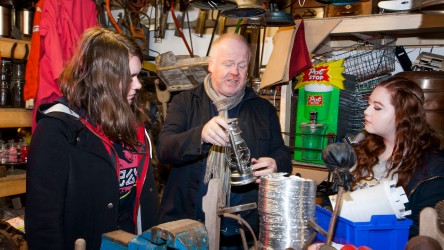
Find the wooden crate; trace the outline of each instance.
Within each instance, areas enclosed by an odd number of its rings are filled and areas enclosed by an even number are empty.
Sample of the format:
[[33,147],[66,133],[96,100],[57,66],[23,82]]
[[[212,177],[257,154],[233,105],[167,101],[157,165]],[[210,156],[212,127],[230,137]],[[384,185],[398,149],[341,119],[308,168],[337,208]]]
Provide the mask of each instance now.
[[294,3],[292,6],[292,14],[301,16],[304,19],[319,18],[323,18],[327,16],[327,4],[323,4],[314,0],[307,0],[301,3],[304,5],[300,6],[299,2]]
[[208,57],[197,57],[191,58],[188,56],[177,56],[172,52],[166,52],[156,57],[156,72],[161,79],[165,84],[167,86],[167,90],[171,92],[184,90],[191,89],[203,82],[204,78],[208,73],[207,69],[208,63]]
[[361,15],[368,15],[372,14],[372,1],[360,1],[358,2],[357,2],[345,5],[338,5],[340,6],[333,5],[329,5],[327,9],[327,16],[330,17],[352,16]]

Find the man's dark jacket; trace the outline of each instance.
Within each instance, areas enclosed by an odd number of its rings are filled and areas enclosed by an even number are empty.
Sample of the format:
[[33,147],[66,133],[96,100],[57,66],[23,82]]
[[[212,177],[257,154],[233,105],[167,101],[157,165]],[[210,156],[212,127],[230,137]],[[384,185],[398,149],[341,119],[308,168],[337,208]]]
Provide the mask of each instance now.
[[[75,239],[82,238],[86,240],[87,249],[99,249],[101,242],[101,234],[118,229],[119,184],[114,162],[100,139],[83,125],[78,118],[62,112],[53,112],[46,115],[40,112],[37,117],[38,123],[31,142],[27,170],[27,191],[25,224],[28,244],[30,249],[73,249]],[[150,164],[141,196],[142,229],[146,230],[157,223],[157,194],[154,182],[153,168]],[[44,105],[39,108],[44,111],[51,105]]]
[[[168,109],[167,117],[160,133],[157,149],[159,159],[165,163],[173,164],[173,168],[169,176],[167,184],[163,194],[160,211],[160,222],[172,221],[185,218],[196,219],[197,215],[196,207],[204,194],[199,194],[199,192],[205,171],[205,164],[210,144],[201,144],[201,133],[204,125],[213,117],[211,109],[212,102],[206,94],[202,84],[194,89],[183,92],[174,97]],[[278,167],[278,172],[291,173],[291,158],[289,149],[284,145],[276,109],[271,104],[268,100],[258,97],[251,89],[247,87],[239,110],[238,121],[242,133],[241,135],[250,149],[252,158],[269,157],[275,159]],[[253,183],[247,192],[242,194],[243,204],[257,201],[258,194],[257,190],[258,185]],[[248,212],[245,219],[257,230],[257,211]]]

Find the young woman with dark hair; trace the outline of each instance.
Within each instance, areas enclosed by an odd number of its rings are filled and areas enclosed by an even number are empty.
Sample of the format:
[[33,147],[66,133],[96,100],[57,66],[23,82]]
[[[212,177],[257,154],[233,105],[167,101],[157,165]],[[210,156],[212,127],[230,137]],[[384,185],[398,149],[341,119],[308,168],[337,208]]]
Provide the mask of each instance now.
[[143,58],[142,50],[131,38],[99,27],[87,30],[82,36],[78,49],[58,79],[64,97],[54,103],[41,105],[38,110],[37,125],[33,135],[28,158],[26,210],[25,224],[29,249],[73,249],[75,240],[79,238],[85,238],[87,249],[100,249],[102,234],[119,229],[136,234],[148,229],[157,223],[157,195],[151,163],[151,143],[145,129],[150,120],[143,109],[144,104],[139,101],[139,91],[142,86],[138,78]]

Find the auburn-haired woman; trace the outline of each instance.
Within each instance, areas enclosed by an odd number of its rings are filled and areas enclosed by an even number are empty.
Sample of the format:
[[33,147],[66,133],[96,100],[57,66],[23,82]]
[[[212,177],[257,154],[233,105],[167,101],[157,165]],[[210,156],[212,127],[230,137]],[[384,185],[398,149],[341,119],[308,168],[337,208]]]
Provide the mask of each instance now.
[[356,146],[357,163],[352,172],[356,180],[356,188],[362,188],[379,183],[383,179],[397,180],[397,186],[403,187],[409,200],[405,210],[411,210],[412,214],[408,217],[414,221],[410,231],[410,237],[418,235],[419,231],[419,215],[421,210],[426,207],[434,207],[436,203],[444,199],[444,153],[439,150],[440,140],[427,122],[424,107],[424,94],[421,88],[415,83],[405,78],[393,77],[380,83],[373,91],[369,99],[369,107],[364,111],[365,121],[365,139]]

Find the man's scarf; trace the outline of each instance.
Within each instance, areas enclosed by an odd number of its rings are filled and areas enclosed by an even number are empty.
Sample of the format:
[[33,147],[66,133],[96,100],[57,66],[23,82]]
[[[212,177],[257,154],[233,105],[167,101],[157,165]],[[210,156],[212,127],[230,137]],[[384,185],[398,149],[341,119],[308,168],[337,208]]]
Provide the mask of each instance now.
[[[223,206],[229,206],[230,188],[230,177],[231,173],[230,169],[227,164],[225,151],[225,147],[221,146],[213,145],[210,150],[207,160],[206,171],[204,181],[206,183],[208,183],[210,179],[217,178],[221,179],[222,185],[222,194],[220,198],[221,202]],[[218,115],[226,120],[228,119],[228,111],[239,104],[243,98],[245,92],[244,89],[238,93],[234,96],[222,98],[216,93],[211,84],[211,74],[208,74],[204,80],[204,88],[209,98],[213,102],[217,109]]]

